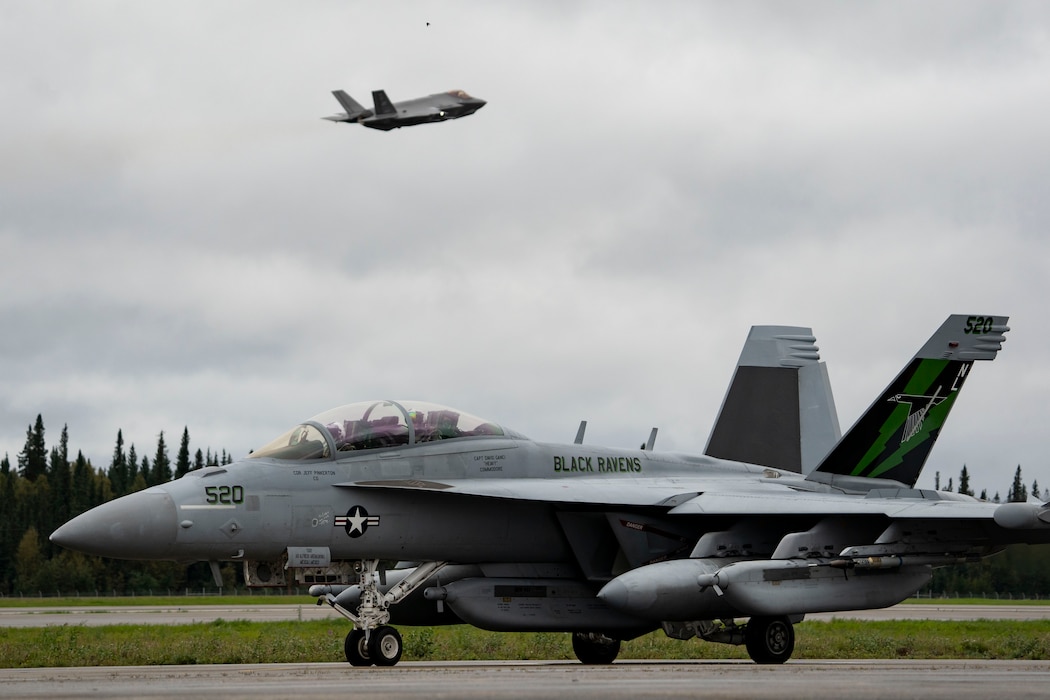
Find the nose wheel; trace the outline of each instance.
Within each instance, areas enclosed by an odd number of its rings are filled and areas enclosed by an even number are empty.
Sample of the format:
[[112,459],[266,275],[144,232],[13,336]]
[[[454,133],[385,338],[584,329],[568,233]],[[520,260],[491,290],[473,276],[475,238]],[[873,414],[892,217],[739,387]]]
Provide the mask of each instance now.
[[354,629],[349,632],[346,638],[344,646],[345,655],[348,662],[354,666],[368,666],[372,665],[365,630],[359,629]]
[[388,626],[381,626],[371,632],[368,644],[370,658],[378,666],[394,666],[401,658],[403,651],[403,644],[401,636],[395,628]]
[[378,560],[363,560],[355,563],[355,569],[359,575],[360,603],[355,613],[339,604],[337,597],[328,592],[318,599],[318,604],[326,603],[353,623],[355,628],[345,638],[344,651],[347,661],[354,666],[394,666],[401,659],[403,652],[403,641],[397,630],[386,624],[390,619],[389,606],[400,602],[425,582],[427,578],[445,566],[445,562],[427,562],[416,567],[412,572],[389,590],[384,592],[379,588]]

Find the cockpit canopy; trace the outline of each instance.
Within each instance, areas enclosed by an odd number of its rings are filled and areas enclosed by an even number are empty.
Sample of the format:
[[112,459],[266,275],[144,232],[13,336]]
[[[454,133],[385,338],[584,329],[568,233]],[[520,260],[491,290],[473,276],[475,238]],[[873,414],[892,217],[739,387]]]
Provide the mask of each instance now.
[[446,94],[448,94],[461,99],[472,99],[470,95],[461,89],[451,90]]
[[323,413],[293,428],[251,454],[249,458],[267,458],[297,460],[327,459],[335,453],[413,445],[445,439],[488,436],[501,436],[524,439],[522,435],[464,412],[428,402],[383,400],[350,404]]

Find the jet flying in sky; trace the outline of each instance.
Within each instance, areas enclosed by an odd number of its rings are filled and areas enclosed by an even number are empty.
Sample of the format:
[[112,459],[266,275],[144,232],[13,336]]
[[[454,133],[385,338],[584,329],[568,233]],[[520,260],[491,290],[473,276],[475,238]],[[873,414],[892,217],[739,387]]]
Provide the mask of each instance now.
[[811,613],[888,607],[906,599],[930,581],[933,568],[983,558],[1015,543],[1050,543],[1050,503],[990,503],[962,494],[915,488],[921,470],[976,361],[995,359],[1008,331],[1006,316],[951,315],[845,434],[841,435],[824,364],[809,327],[756,326],[746,341],[704,455],[659,452],[654,429],[639,450],[585,445],[585,421],[570,444],[540,443],[500,424],[446,406],[413,400],[378,400],[346,405],[309,418],[236,463],[197,470],[173,481],[105,503],[65,523],[50,538],[68,549],[112,558],[209,562],[220,586],[219,561],[240,562],[248,586],[308,585],[319,604],[329,604],[353,623],[344,647],[351,665],[394,666],[402,656],[402,639],[393,625],[469,624],[493,631],[554,631],[571,633],[574,652],[584,664],[612,663],[625,642],[657,629],[674,638],[745,645],[754,662],[783,664],[794,652],[795,624]]
[[415,99],[394,103],[388,98],[384,90],[372,91],[374,107],[371,111],[365,108],[342,90],[337,90],[332,93],[347,112],[341,113],[323,118],[334,122],[357,123],[370,128],[387,131],[397,128],[426,123],[445,121],[471,115],[487,103],[483,100],[472,97],[462,90],[453,90]]

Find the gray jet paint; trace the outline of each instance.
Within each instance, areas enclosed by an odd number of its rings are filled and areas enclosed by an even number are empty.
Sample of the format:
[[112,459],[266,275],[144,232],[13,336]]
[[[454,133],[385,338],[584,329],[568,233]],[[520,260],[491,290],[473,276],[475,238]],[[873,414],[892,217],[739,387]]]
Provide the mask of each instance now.
[[[577,656],[586,663],[610,663],[623,642],[660,627],[670,636],[745,645],[759,663],[783,663],[794,650],[794,624],[807,613],[887,607],[908,597],[929,580],[932,568],[991,555],[1012,543],[1050,543],[1050,503],[985,503],[968,496],[913,488],[920,470],[975,361],[995,359],[1008,330],[1005,316],[951,315],[841,440],[827,376],[809,328],[757,327],[749,337],[718,420],[717,456],[654,452],[655,430],[641,450],[584,445],[584,423],[572,444],[538,443],[506,427],[449,407],[414,400],[376,401],[342,406],[305,421],[237,463],[192,472],[179,479],[104,504],[65,523],[50,538],[64,547],[96,555],[129,559],[194,561],[241,561],[249,586],[312,584],[311,593],[354,623],[344,647],[353,665],[393,665],[401,658],[401,638],[392,625],[467,623],[490,630],[570,631]],[[781,371],[773,381],[757,381],[754,369]],[[739,454],[761,454],[761,465],[736,460]],[[775,439],[756,449],[770,431]]]
[[470,115],[485,106],[486,101],[472,97],[462,90],[454,90],[425,97],[394,103],[387,96],[384,90],[372,91],[374,107],[371,111],[365,108],[342,90],[337,90],[332,93],[344,108],[346,112],[322,118],[334,122],[357,123],[370,128],[387,131],[406,126],[450,120]]

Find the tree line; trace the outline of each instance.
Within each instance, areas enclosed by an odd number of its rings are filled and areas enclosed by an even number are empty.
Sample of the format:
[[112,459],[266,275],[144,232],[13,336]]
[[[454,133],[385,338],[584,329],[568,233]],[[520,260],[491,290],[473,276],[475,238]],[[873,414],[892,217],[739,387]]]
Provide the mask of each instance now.
[[[91,557],[57,547],[48,540],[51,533],[66,521],[106,501],[181,477],[189,471],[233,462],[225,449],[219,452],[197,450],[191,454],[189,428],[184,428],[174,463],[170,460],[164,433],[160,431],[153,457],[139,456],[133,443],[126,448],[123,433],[118,429],[112,458],[106,467],[97,468],[79,451],[71,458],[68,428],[64,424],[57,445],[46,447],[43,417],[38,415],[34,424],[27,426],[26,441],[14,468],[7,453],[0,463],[0,594],[49,594],[58,591],[99,591],[123,593],[214,586],[209,567],[204,563],[188,566],[171,562],[134,562]],[[980,562],[936,569],[931,586],[932,592],[1050,596],[1050,548],[1019,545]],[[1023,482],[1020,464],[1003,499],[997,490],[990,500],[986,488],[979,497],[993,502],[1026,501],[1030,496],[1050,501],[1050,493],[1041,491],[1036,480],[1029,487]],[[967,465],[963,465],[957,482],[952,478],[942,485],[940,472],[935,473],[935,488],[974,496]],[[231,585],[239,573],[227,565],[222,573]]]
[[132,562],[90,557],[63,549],[49,542],[50,534],[66,521],[106,501],[181,477],[189,471],[233,462],[225,450],[213,453],[211,449],[191,451],[189,430],[184,428],[174,464],[171,460],[163,431],[159,435],[153,457],[138,454],[134,443],[126,447],[122,430],[118,430],[112,459],[107,466],[98,469],[78,450],[73,458],[67,425],[63,426],[58,442],[48,449],[43,418],[40,414],[27,428],[25,444],[14,467],[7,453],[0,462],[0,593],[48,593],[56,591],[115,591],[119,593],[214,585],[207,566],[189,566],[167,562]]

